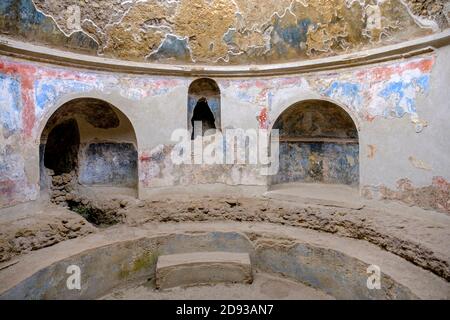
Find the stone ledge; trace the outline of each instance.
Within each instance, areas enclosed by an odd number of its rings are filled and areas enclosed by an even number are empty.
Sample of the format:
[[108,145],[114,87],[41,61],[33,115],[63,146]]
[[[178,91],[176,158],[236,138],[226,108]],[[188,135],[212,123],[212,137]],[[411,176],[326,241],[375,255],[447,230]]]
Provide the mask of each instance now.
[[348,209],[359,210],[363,209],[365,205],[363,200],[359,195],[358,189],[354,187],[328,184],[318,183],[285,183],[272,186],[270,190],[262,196],[266,198],[283,201],[288,201],[298,203],[318,205],[328,207],[344,208]]

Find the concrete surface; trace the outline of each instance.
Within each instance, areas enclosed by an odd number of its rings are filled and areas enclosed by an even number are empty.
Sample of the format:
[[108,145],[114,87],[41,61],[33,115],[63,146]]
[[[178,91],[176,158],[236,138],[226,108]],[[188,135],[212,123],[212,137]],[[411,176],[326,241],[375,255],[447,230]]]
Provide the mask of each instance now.
[[[227,221],[265,222],[277,225],[311,229],[350,238],[365,240],[445,279],[450,279],[450,254],[448,246],[449,241],[450,216],[440,213],[386,201],[365,201],[365,207],[359,210],[338,207],[304,204],[294,197],[288,201],[284,201],[265,198],[220,197],[202,196],[195,194],[178,193],[148,201],[139,201],[130,194],[120,193],[122,189],[100,188],[88,188],[80,190],[83,194],[80,201],[97,210],[102,217],[121,217],[122,223],[134,227],[149,223],[163,224],[171,222],[206,222],[213,223]],[[60,225],[67,215],[82,218],[75,213],[50,204],[44,200],[38,203],[30,203],[0,210],[0,251],[6,259],[15,257],[27,252],[27,247],[22,247],[23,243],[33,243],[34,249],[47,246],[46,237],[36,237],[35,234],[47,234],[48,225]]]
[[312,204],[353,209],[360,209],[364,207],[363,199],[359,196],[359,192],[357,188],[343,185],[339,185],[315,183],[286,183],[271,186],[268,192],[264,193],[264,197],[271,199],[291,201],[307,204]]
[[147,283],[136,286],[130,286],[123,288],[118,288],[111,293],[101,298],[104,300],[333,300],[335,298],[321,291],[308,286],[296,281],[293,281],[287,278],[260,272],[256,272],[254,276],[254,281],[250,284],[221,284],[167,289],[162,291],[156,290],[151,283]]

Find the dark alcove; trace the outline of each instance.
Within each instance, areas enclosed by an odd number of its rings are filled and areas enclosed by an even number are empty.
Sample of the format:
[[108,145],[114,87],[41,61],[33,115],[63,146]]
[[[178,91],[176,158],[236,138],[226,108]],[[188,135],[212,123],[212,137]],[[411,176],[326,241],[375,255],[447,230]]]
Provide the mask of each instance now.
[[54,171],[55,175],[59,175],[65,173],[69,173],[77,168],[78,160],[78,155],[80,143],[80,135],[78,126],[76,120],[72,119],[69,119],[57,125],[50,131],[45,148],[44,163],[45,167]]

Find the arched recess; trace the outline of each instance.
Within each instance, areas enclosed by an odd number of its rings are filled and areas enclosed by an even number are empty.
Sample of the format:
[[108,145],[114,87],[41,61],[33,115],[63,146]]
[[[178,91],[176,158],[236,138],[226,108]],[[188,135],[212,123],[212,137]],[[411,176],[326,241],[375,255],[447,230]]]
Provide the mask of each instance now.
[[135,131],[130,121],[118,108],[103,100],[95,98],[76,98],[65,103],[61,106],[51,115],[42,131],[40,139],[40,181],[41,189],[48,189],[56,179],[71,179],[71,183],[75,182],[80,185],[91,186],[100,186],[138,188],[138,164],[137,141]]
[[351,116],[342,108],[336,104],[326,100],[313,99],[297,102],[283,111],[275,122],[272,129],[278,129],[280,138],[280,155],[279,170],[277,174],[271,177],[271,184],[295,182],[312,182],[338,184],[357,186],[359,182],[359,135],[357,126]]
[[202,121],[202,134],[209,130],[221,130],[221,97],[220,88],[214,80],[207,78],[201,78],[192,82],[189,88],[188,95],[188,129],[191,133],[194,139],[194,123]]

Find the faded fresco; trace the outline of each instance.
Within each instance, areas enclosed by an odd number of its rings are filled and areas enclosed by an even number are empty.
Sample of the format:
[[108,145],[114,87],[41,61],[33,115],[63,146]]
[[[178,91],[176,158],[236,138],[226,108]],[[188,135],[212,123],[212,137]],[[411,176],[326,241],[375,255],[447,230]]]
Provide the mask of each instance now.
[[[45,184],[45,175],[51,175],[54,181],[58,175],[70,174],[77,177],[79,182],[85,185],[97,185],[135,187],[137,183],[137,153],[135,145],[135,133],[129,121],[122,121],[113,106],[101,100],[89,98],[74,99],[65,104],[57,110],[47,122],[40,139],[41,159],[41,186],[47,190],[49,186]],[[124,141],[134,141],[132,143]]]
[[272,177],[272,184],[292,182],[310,182],[333,183],[352,185],[359,185],[359,152],[358,131],[350,116],[341,108],[331,103],[324,101],[311,100],[294,105],[285,110],[274,124],[273,128],[278,129],[281,141],[280,150],[280,169],[277,175]]
[[278,174],[272,178],[272,184],[295,182],[341,184],[353,186],[358,186],[359,182],[359,147],[358,143],[350,143],[344,144],[338,143],[312,142],[306,143],[282,142],[280,146],[280,170]]
[[169,63],[239,64],[252,63],[274,63],[326,57],[409,40],[448,28],[448,22],[444,12],[444,0],[431,1],[413,0],[287,0],[269,1],[247,0],[149,0],[145,1],[97,0],[88,1],[70,0],[55,1],[37,0],[2,0],[0,7],[0,33],[26,40],[61,48],[98,54],[103,56],[130,60]]
[[[40,129],[44,127],[44,119],[48,118],[58,104],[70,94],[88,95],[94,91],[108,96],[113,93],[128,101],[141,103],[139,108],[148,110],[149,118],[152,114],[152,98],[164,99],[180,88],[188,95],[189,87],[194,79],[109,73],[50,66],[3,57],[0,61],[0,156],[0,207],[36,198],[39,193],[39,178],[32,167],[38,164],[39,153]],[[222,122],[224,128],[231,126],[224,121],[230,110],[230,103],[239,105],[239,116],[249,120],[248,127],[272,128],[281,113],[290,106],[278,106],[276,101],[293,95],[302,90],[312,92],[346,107],[347,111],[357,123],[371,122],[378,117],[394,121],[406,117],[411,123],[411,131],[419,133],[427,129],[427,123],[418,112],[416,106],[418,97],[427,95],[430,89],[430,79],[435,59],[435,55],[425,55],[378,65],[325,73],[289,76],[278,78],[226,79],[214,79],[220,89]],[[152,148],[137,145],[138,177],[140,186],[145,188],[218,182],[233,185],[263,185],[267,183],[259,174],[259,170],[250,166],[175,166],[168,155],[174,145],[163,144],[137,132],[137,141],[146,139],[153,144]],[[331,169],[330,174],[340,181],[354,183],[356,174],[333,171],[333,166],[324,160],[323,165]],[[295,154],[314,151],[316,156],[328,158],[327,154],[341,152],[338,147],[324,147],[320,152],[315,153],[316,147],[310,146],[314,149],[295,148]],[[354,162],[347,156],[338,157],[336,161],[343,161],[356,172],[357,148],[342,153],[353,156]],[[103,117],[107,128],[116,126],[114,117]],[[178,115],[185,124],[189,107],[183,103],[186,113]],[[130,113],[135,112],[126,105],[117,106]],[[87,113],[92,118],[97,117],[95,112]],[[167,98],[166,104],[174,103],[171,98]],[[281,107],[280,114],[274,113],[275,109]]]
[[79,182],[85,185],[94,185],[128,187],[136,187],[138,179],[137,174],[137,152],[134,145],[130,143],[123,143],[103,142],[101,143],[91,143],[81,147],[84,149],[81,156],[79,172]]
[[390,119],[395,118],[409,117],[417,133],[421,132],[427,125],[426,120],[420,118],[416,108],[416,100],[419,95],[428,93],[430,89],[430,75],[436,58],[432,55],[399,62],[382,64],[368,67],[336,72],[269,79],[233,80],[224,80],[219,83],[236,100],[257,106],[261,109],[257,116],[260,128],[270,128],[274,123],[276,119],[271,119],[269,115],[274,107],[274,96],[279,95],[291,94],[295,90],[299,90],[318,92],[324,97],[332,99],[339,102],[346,107],[352,118],[361,121],[371,121],[378,117]]
[[415,205],[423,208],[436,210],[442,212],[450,213],[450,182],[443,177],[439,176],[434,176],[430,185],[426,186],[415,186],[410,179],[406,178],[398,180],[395,188],[389,188],[384,185],[370,186],[365,186],[362,190],[362,194],[365,198],[372,199],[380,199],[397,200],[405,203],[408,205]]
[[32,0],[2,0],[0,3],[0,33],[9,36],[24,40],[60,48],[72,50],[83,53],[94,54],[99,51],[99,45],[94,39],[81,30],[77,30],[66,35],[58,26],[52,18],[37,10]]

